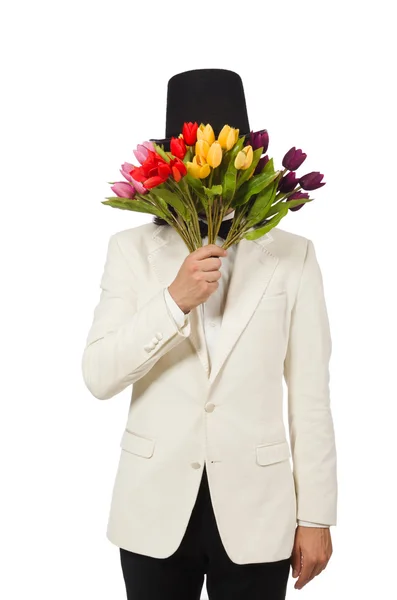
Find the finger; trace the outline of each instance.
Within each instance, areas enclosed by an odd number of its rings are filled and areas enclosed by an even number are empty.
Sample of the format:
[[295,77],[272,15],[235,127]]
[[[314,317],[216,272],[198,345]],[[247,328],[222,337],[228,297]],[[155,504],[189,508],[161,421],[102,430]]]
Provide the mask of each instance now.
[[218,270],[222,266],[222,262],[221,257],[209,257],[211,258],[206,258],[202,260],[200,260],[199,264],[201,272],[202,271],[207,271]]
[[304,558],[302,568],[299,576],[294,586],[296,590],[297,589],[301,589],[310,581],[311,577],[311,575],[315,566],[315,563],[311,562]]
[[293,554],[292,552],[290,563],[291,563],[292,573],[292,577],[295,577],[294,578],[298,576],[301,570],[301,554],[299,549],[294,549]]
[[310,581],[314,579],[318,574],[320,574],[323,569],[322,568],[321,563],[315,563],[314,567],[311,573],[308,581]]
[[222,248],[222,247],[215,244],[210,244],[202,246],[195,251],[200,259],[209,257],[214,256],[223,256],[227,253],[227,249]]
[[319,561],[315,569],[315,573],[314,573],[312,578],[313,578],[321,573],[326,567],[328,563],[328,560],[323,560],[325,561]]

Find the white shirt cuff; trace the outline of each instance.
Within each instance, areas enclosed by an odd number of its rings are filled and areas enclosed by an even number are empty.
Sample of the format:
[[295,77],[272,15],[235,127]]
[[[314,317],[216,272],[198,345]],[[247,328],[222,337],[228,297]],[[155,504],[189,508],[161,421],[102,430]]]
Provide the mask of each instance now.
[[322,524],[314,523],[306,521],[298,520],[298,524],[299,526],[314,527],[319,527],[321,528],[330,527],[330,526],[326,524]]
[[168,309],[176,324],[179,328],[183,327],[187,323],[188,315],[184,313],[172,297],[169,291],[167,286],[164,290],[164,296]]

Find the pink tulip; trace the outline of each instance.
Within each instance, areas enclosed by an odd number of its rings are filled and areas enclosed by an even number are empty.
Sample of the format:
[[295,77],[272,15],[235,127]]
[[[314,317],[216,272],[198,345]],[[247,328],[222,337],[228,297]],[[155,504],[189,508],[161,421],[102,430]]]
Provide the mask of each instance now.
[[117,182],[112,186],[111,187],[112,191],[119,197],[132,199],[135,195],[136,191],[134,187],[134,186],[129,183],[125,182]]
[[133,164],[126,162],[122,164],[120,171],[123,176],[128,180],[126,181],[132,181],[132,176],[131,178],[130,171],[135,167]]
[[136,149],[133,152],[140,164],[144,163],[148,156],[148,151],[154,151],[154,147],[152,142],[148,141],[147,141],[142,144],[138,144]]
[[143,194],[147,191],[143,184],[133,179],[131,175],[130,176],[130,171],[135,168],[136,168],[135,165],[125,162],[122,166],[120,170],[121,173],[127,180],[128,181],[132,183],[136,190],[139,194]]
[[130,174],[131,180],[131,181],[136,190],[137,193],[141,194],[145,194],[147,191],[147,190],[144,185],[140,182],[131,177],[131,175]]

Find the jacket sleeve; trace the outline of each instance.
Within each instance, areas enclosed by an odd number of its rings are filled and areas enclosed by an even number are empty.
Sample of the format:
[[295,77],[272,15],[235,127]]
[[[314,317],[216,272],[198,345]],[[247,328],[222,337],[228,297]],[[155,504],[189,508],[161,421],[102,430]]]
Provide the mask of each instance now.
[[164,289],[164,294],[167,306],[172,317],[179,328],[182,328],[187,322],[189,313],[185,314],[179,306],[172,297],[167,286]]
[[288,419],[297,503],[297,520],[328,525],[336,525],[337,497],[336,448],[333,421],[330,406],[329,377],[329,368],[332,346],[328,316],[324,295],[322,276],[312,241],[307,239],[306,253],[295,303],[292,311],[288,347],[284,367],[284,374],[288,389]]
[[103,400],[111,398],[144,376],[162,356],[190,336],[190,320],[187,314],[184,323],[180,328],[172,317],[166,302],[163,288],[159,289],[146,304],[137,309],[137,282],[129,264],[122,252],[115,233],[109,240],[106,260],[101,282],[101,293],[99,302],[95,308],[93,321],[89,331],[82,359],[82,370],[84,382],[92,394],[97,398]]

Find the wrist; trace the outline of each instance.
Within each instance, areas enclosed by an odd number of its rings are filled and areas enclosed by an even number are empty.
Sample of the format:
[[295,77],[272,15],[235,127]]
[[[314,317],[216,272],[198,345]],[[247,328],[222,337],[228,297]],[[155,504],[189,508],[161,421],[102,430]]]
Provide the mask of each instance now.
[[190,308],[186,307],[183,303],[184,302],[179,301],[177,295],[173,292],[172,287],[171,285],[167,288],[170,295],[174,301],[182,311],[185,315],[189,313],[190,312]]

